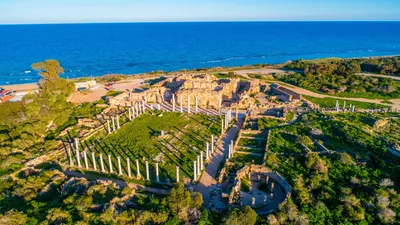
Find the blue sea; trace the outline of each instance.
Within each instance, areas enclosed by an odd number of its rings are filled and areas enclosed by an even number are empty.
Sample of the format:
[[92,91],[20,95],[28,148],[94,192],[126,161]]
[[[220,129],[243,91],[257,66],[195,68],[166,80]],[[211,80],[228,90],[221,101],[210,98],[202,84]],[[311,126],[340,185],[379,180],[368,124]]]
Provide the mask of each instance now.
[[200,23],[137,23],[30,25],[0,25],[0,84],[36,83],[39,78],[38,74],[31,69],[31,64],[46,59],[58,59],[65,70],[63,77],[73,78],[85,76],[98,76],[106,74],[131,74],[161,70],[166,71],[173,71],[183,69],[205,68],[221,66],[233,66],[266,63],[281,63],[298,58],[311,59],[329,57],[358,57],[396,55],[400,55],[400,22],[204,22]]

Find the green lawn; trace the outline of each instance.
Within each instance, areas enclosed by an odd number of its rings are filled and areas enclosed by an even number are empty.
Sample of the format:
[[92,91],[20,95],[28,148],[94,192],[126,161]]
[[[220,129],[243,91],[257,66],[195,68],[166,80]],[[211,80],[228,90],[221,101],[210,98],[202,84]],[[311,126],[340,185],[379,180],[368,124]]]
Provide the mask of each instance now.
[[[149,160],[149,166],[151,173],[151,180],[155,180],[155,160],[159,161],[159,169],[161,182],[168,178],[172,181],[176,179],[176,165],[180,166],[180,176],[192,178],[193,174],[193,162],[201,152],[199,151],[205,151],[206,142],[210,141],[212,133],[216,136],[220,134],[220,126],[221,122],[219,117],[211,117],[206,115],[194,114],[190,115],[177,113],[164,113],[148,111],[147,113],[124,125],[116,132],[108,136],[104,140],[100,140],[100,144],[96,144],[96,150],[106,156],[111,153],[115,172],[117,169],[117,156],[121,156],[121,162],[125,170],[126,166],[126,158],[130,157],[132,174],[136,174],[136,167],[135,160],[140,159],[140,173],[145,176],[145,159]],[[164,137],[160,136],[162,129],[165,133]],[[106,165],[109,158],[105,158]],[[127,174],[126,170],[123,174]]]
[[234,163],[241,166],[237,167],[240,168],[247,164],[253,163],[254,160],[254,164],[261,165],[263,161],[263,156],[255,156],[246,154],[236,153],[235,153],[233,158],[230,160]]
[[[334,108],[336,104],[336,101],[339,100],[340,107],[343,107],[344,101],[344,100],[333,98],[317,98],[309,96],[303,95],[302,97],[314,103],[319,105],[320,107],[329,108]],[[358,101],[346,101],[346,107],[348,108],[350,104],[354,105],[356,109],[371,109],[384,108],[388,108],[388,106],[383,105],[379,104],[362,102]]]

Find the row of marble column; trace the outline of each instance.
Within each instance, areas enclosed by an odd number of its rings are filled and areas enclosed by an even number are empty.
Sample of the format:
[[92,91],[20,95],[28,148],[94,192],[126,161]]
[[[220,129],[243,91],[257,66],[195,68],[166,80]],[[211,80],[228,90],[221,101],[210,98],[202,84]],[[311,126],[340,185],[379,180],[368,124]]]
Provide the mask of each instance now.
[[[146,110],[146,108],[144,102],[136,102],[134,106],[133,104],[129,107],[128,108],[128,117],[130,121],[144,113]],[[107,130],[108,134],[114,132],[120,128],[120,115],[116,115],[115,117],[113,116],[109,119],[107,121]]]
[[[83,160],[85,169],[89,170],[88,151],[84,150],[81,154],[79,147],[79,139],[75,139],[74,147],[76,156],[77,166],[78,168],[82,168],[82,154],[83,152]],[[93,170],[98,172],[96,154],[93,150],[91,153]],[[106,173],[105,167],[104,158],[102,153],[99,154],[100,164],[100,172]],[[115,169],[118,169],[118,175],[124,175],[121,162],[121,157],[117,155],[117,161],[118,167]],[[130,157],[126,157],[127,166],[126,170],[128,173],[128,177],[132,177]],[[112,158],[110,154],[108,154],[108,159],[109,173],[114,173],[114,169],[112,161]],[[145,162],[146,176],[146,180],[150,182],[149,162],[147,159]],[[68,147],[68,154],[69,162],[70,166],[74,166],[74,161],[72,155],[72,149]],[[136,173],[137,171],[136,178],[141,180],[141,175],[140,170],[139,161],[140,160],[136,159]],[[159,166],[157,162],[155,163],[156,175],[156,182],[160,182],[159,170]],[[180,167],[176,165],[176,181],[179,182],[179,177]]]
[[[187,97],[187,113],[190,114],[191,112],[191,99],[189,94]],[[176,101],[175,94],[173,94],[172,97],[172,112],[176,112]],[[198,96],[195,96],[195,112],[196,114],[199,113],[199,107],[198,100]],[[179,110],[182,114],[183,112],[183,97],[181,94],[179,104]],[[221,114],[222,100],[220,100],[219,109],[219,114]]]
[[[133,102],[130,107],[128,105],[128,117],[130,121],[144,113],[145,113],[146,109],[145,102],[147,99],[143,101],[136,102],[133,106]],[[107,131],[109,134],[116,131],[120,128],[120,116],[118,115],[114,117],[114,116],[107,120]],[[222,125],[221,134],[223,134],[225,130],[229,125],[229,124],[232,119],[232,111],[230,108],[225,115],[225,121],[222,121]],[[176,101],[174,93],[172,96],[172,112],[176,112]],[[188,95],[187,103],[188,101],[187,109],[187,113],[190,114],[191,112],[190,95]],[[195,100],[195,114],[199,113],[198,101],[198,97],[196,95]],[[183,113],[183,97],[181,94],[180,99],[180,112]],[[222,100],[220,100],[219,109],[219,114],[221,115]],[[157,110],[161,110],[161,106],[159,103],[157,106]],[[236,117],[238,117],[238,108],[236,108]],[[153,110],[154,106],[150,104],[150,109]]]
[[[336,101],[336,105],[335,109],[336,107],[336,112],[339,112],[340,111],[340,107],[339,100]],[[351,104],[349,106],[349,112],[355,112],[355,106]],[[343,112],[346,112],[346,101],[344,101],[343,108]]]
[[[197,160],[194,160],[193,163],[193,169],[194,173],[193,174],[193,181],[195,181],[199,179],[201,175],[201,173],[205,168],[205,164],[206,162],[207,163],[211,160],[214,153],[215,152],[214,149],[215,139],[213,134],[211,137],[211,146],[209,142],[206,143],[206,147],[205,154],[202,150],[200,153],[197,157]],[[205,162],[204,161],[204,156],[205,158]]]

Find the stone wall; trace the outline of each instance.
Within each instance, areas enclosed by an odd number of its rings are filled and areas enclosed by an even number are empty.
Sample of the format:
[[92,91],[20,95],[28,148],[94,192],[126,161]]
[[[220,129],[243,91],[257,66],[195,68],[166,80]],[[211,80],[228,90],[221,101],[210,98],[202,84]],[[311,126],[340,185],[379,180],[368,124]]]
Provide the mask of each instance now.
[[271,130],[269,128],[267,131],[267,136],[265,150],[263,160],[263,165],[265,165],[267,158],[267,154],[269,146],[269,142]]

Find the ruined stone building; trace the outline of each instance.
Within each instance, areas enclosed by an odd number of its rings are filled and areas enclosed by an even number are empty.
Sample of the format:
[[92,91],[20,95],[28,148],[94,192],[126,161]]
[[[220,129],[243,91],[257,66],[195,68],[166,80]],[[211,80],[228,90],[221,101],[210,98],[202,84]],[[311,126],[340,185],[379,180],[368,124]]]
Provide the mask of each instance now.
[[172,103],[173,95],[175,96],[175,100],[178,105],[182,102],[183,106],[187,106],[189,100],[190,101],[190,105],[195,106],[197,97],[198,106],[204,108],[211,108],[218,109],[220,105],[225,103],[230,106],[234,103],[238,103],[242,99],[246,99],[252,93],[258,93],[260,88],[259,82],[244,82],[237,78],[229,79],[219,79],[212,74],[198,75],[192,75],[182,74],[172,77],[170,77],[159,82],[152,86],[148,89],[141,92],[127,92],[115,97],[108,97],[108,102],[111,106],[122,105],[129,105],[137,101],[144,101],[148,103],[163,103],[165,102]]
[[277,99],[287,102],[290,102],[294,100],[301,100],[301,95],[285,87],[278,85],[280,84],[273,83],[270,87],[272,92],[277,95]]

